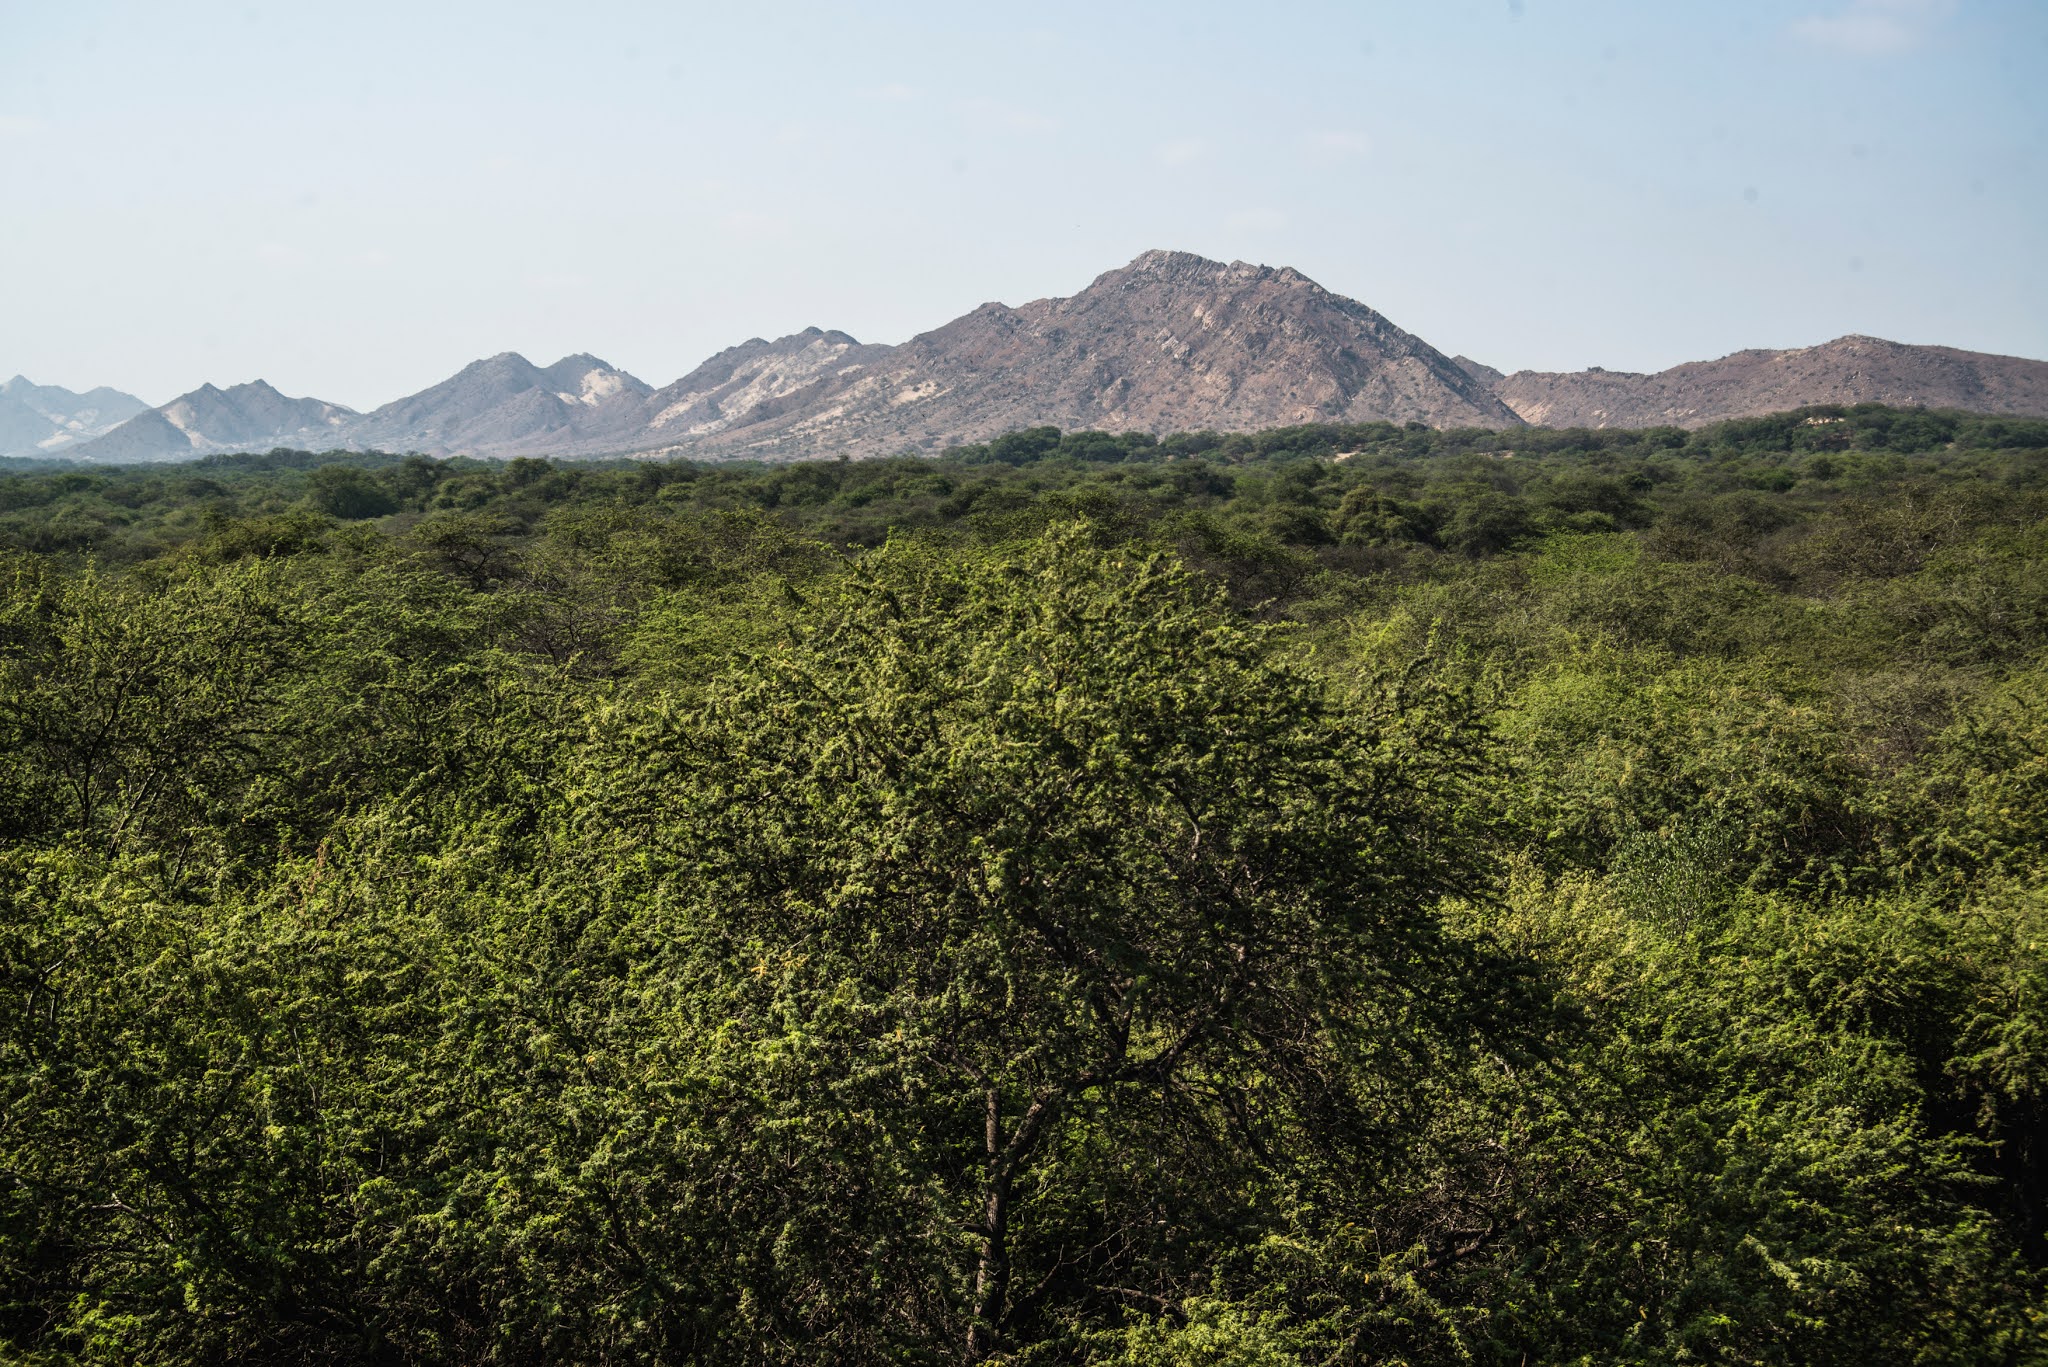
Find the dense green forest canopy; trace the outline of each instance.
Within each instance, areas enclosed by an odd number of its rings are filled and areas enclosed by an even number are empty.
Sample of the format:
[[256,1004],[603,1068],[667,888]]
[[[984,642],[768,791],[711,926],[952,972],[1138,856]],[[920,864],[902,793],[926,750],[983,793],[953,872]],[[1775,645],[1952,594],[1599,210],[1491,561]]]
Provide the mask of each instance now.
[[[1309,548],[1339,543],[1424,546],[1467,554],[1498,552],[1551,529],[1628,530],[1675,503],[1719,501],[1720,516],[1745,495],[1794,493],[1805,508],[1913,481],[2028,484],[2048,443],[2048,421],[1866,406],[1807,409],[1701,429],[1433,430],[1417,424],[1311,425],[1252,433],[1117,434],[1033,428],[929,457],[766,465],[752,463],[476,461],[337,452],[215,456],[177,465],[5,469],[0,462],[0,543],[43,554],[91,553],[104,564],[147,559],[204,536],[221,521],[314,515],[347,522],[381,518],[384,531],[408,531],[415,519],[471,513],[470,527],[521,538],[563,506],[760,511],[835,545],[877,545],[892,531],[991,528],[1010,518],[1107,511],[1145,527],[1168,515],[1218,514],[1242,530],[1258,525],[1280,543]],[[1357,523],[1366,497],[1384,525],[1366,533]]]
[[931,458],[785,465],[487,462],[288,450],[166,466],[0,472],[0,1357],[28,1362],[1355,1363],[2032,1363],[2048,1345],[2048,423],[1869,407],[1808,410],[1701,430],[1441,432],[1379,424],[1160,437],[1031,429]]

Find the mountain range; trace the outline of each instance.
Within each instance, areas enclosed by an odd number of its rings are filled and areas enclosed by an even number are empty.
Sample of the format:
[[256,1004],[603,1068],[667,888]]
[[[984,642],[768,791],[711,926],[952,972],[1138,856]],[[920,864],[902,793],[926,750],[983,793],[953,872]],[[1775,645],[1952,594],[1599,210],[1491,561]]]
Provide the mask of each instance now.
[[121,423],[147,411],[150,406],[133,395],[100,386],[82,395],[58,386],[37,385],[18,374],[0,385],[0,456],[48,456],[68,453],[69,449],[108,432]]
[[[1814,404],[1888,403],[2048,417],[2048,362],[1852,336],[1797,350],[1749,350],[1648,375],[1604,370],[1505,373],[1464,356],[1448,356],[1361,303],[1330,292],[1297,271],[1155,250],[1101,276],[1076,295],[1011,306],[992,302],[897,346],[861,343],[848,334],[814,328],[772,341],[752,338],[660,389],[585,353],[541,367],[512,352],[475,362],[436,386],[363,414],[321,400],[288,398],[261,380],[224,390],[209,385],[79,442],[65,455],[120,463],[277,446],[425,451],[432,454],[592,456],[618,454],[770,459],[931,451],[1029,425],[1118,430],[1246,430],[1313,421],[1420,423],[1435,427],[1698,425]],[[80,411],[105,390],[68,398]]]
[[224,450],[264,449],[280,445],[328,449],[344,444],[343,434],[360,415],[342,406],[314,399],[287,397],[262,380],[221,389],[209,383],[158,408],[141,413],[82,446],[74,454],[83,459],[120,463],[183,458]]

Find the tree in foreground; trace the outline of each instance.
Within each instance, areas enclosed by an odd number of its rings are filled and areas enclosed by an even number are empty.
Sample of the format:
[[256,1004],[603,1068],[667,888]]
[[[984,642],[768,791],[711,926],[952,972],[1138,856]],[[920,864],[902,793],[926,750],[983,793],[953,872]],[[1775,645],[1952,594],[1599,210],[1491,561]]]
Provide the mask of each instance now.
[[942,557],[902,546],[867,559],[781,648],[732,673],[700,706],[619,738],[617,763],[585,798],[578,889],[598,866],[648,986],[667,992],[675,1036],[689,1039],[701,1152],[717,1155],[732,1220],[758,1242],[726,1253],[759,1338],[872,1357],[952,1343],[970,1362],[1134,1309],[1155,1312],[1203,1286],[1217,1242],[1259,1236],[1293,1153],[1347,1151],[1369,1167],[1444,1054],[1466,1048],[1501,968],[1442,929],[1432,908],[1473,876],[1449,801],[1462,761],[1456,727],[1420,728],[1329,704],[1321,685],[1277,663],[1260,632],[1220,610],[1211,590],[1164,558],[1094,550],[1070,532],[1018,552]]

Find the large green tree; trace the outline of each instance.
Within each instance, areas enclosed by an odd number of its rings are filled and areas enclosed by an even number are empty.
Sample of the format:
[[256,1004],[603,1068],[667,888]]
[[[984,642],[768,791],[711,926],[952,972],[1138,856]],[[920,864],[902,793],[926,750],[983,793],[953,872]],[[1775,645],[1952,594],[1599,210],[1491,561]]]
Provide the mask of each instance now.
[[1097,550],[1069,531],[1016,552],[946,557],[903,546],[879,554],[797,617],[785,642],[734,671],[697,706],[624,731],[580,825],[574,886],[631,903],[621,915],[678,991],[674,1029],[697,1050],[685,1065],[717,1097],[715,1151],[764,1237],[747,1303],[791,1333],[807,1315],[874,1327],[867,1350],[955,1342],[970,1361],[1050,1330],[1059,1316],[1167,1303],[1205,1274],[1203,1239],[1262,1218],[1241,1187],[1291,1147],[1342,1148],[1366,1160],[1441,1054],[1472,1039],[1477,1001],[1499,984],[1499,965],[1444,932],[1432,908],[1479,872],[1453,813],[1462,739],[1455,725],[1413,726],[1399,708],[1340,710],[1312,678],[1277,663],[1262,633],[1219,610],[1212,590],[1163,557]]

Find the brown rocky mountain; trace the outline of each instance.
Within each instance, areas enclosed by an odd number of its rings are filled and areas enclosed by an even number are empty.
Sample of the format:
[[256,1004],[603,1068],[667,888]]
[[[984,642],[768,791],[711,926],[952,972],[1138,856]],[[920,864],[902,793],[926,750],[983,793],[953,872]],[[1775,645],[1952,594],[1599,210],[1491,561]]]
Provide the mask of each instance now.
[[1712,361],[1687,363],[1653,375],[1594,370],[1572,373],[1519,372],[1494,382],[1492,391],[1526,423],[1555,427],[1701,426],[1712,422],[1822,404],[1878,403],[2048,417],[2048,362],[1929,346],[1908,345],[1865,336],[1847,336],[1822,345],[1792,350],[1746,350]]
[[1163,431],[1182,428],[1250,429],[1310,421],[1420,421],[1434,426],[1515,425],[1516,417],[1464,368],[1362,304],[1331,293],[1298,272],[1154,250],[1099,278],[1078,294],[1011,307],[993,302],[898,347],[860,346],[843,334],[810,333],[735,349],[656,397],[668,404],[650,420],[650,434],[675,434],[660,446],[681,453],[792,457],[830,452],[862,456],[979,440],[1026,425]]

